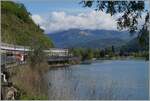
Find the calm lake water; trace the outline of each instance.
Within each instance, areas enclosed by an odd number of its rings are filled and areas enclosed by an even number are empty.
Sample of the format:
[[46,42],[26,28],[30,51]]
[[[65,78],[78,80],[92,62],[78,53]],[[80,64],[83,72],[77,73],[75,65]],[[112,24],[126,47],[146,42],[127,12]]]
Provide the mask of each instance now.
[[147,62],[143,60],[104,60],[102,61],[97,61],[91,64],[83,65],[75,65],[68,67],[64,68],[60,68],[54,69],[49,71],[47,76],[49,87],[48,89],[49,93],[49,99],[55,99],[59,100],[64,99],[74,100],[81,99],[79,100],[90,99],[94,99],[92,100],[99,99],[121,99],[135,99],[133,100],[142,99],[148,99],[149,95],[149,80],[148,75],[149,71],[148,62]]

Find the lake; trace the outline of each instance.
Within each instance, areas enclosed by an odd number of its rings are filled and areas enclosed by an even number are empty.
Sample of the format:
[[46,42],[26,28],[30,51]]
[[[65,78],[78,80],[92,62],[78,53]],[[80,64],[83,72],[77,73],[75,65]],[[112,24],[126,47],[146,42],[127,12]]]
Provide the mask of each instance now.
[[69,67],[63,68],[52,69],[48,72],[47,76],[49,88],[48,86],[49,98],[49,99],[53,99],[62,100],[60,99],[67,100],[97,100],[95,99],[103,100],[108,99],[106,100],[111,100],[115,99],[124,100],[130,99],[131,100],[145,100],[149,98],[149,83],[148,72],[149,74],[148,60],[147,62],[143,60],[98,60],[100,61],[96,61],[91,64],[84,64],[74,65]]

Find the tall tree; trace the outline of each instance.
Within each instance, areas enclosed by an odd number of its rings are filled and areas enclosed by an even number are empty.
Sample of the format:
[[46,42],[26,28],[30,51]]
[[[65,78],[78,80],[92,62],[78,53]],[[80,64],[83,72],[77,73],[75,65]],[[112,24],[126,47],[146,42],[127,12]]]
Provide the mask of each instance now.
[[112,53],[115,53],[115,49],[113,45],[112,46]]

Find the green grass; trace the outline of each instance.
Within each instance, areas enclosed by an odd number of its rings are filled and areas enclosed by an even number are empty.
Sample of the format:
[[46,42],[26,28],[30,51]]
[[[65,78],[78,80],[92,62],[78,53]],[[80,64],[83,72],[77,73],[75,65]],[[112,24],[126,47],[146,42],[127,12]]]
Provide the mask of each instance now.
[[46,48],[53,47],[53,44],[51,40],[45,35],[44,34],[42,29],[40,29],[40,27],[34,23],[30,16],[31,16],[29,12],[28,12],[23,4],[15,3],[11,1],[2,1],[1,4],[1,26],[2,32],[1,36],[2,42],[13,44],[22,45],[30,46],[33,41],[36,41],[36,44],[40,44],[38,45],[43,46]]
[[20,97],[20,100],[45,100],[49,98],[46,96],[30,96],[24,95]]
[[[40,63],[42,64],[35,68],[38,68],[36,69],[32,69],[29,64],[23,65],[18,65],[18,66],[14,68],[9,70],[10,74],[10,78],[13,83],[14,87],[18,90],[17,98],[15,99],[22,100],[48,100],[47,81],[43,81],[45,80],[43,79],[42,78],[46,71],[44,71],[44,67],[47,71],[48,67],[48,65],[43,63]],[[42,72],[38,71],[38,69],[39,69],[42,68]]]

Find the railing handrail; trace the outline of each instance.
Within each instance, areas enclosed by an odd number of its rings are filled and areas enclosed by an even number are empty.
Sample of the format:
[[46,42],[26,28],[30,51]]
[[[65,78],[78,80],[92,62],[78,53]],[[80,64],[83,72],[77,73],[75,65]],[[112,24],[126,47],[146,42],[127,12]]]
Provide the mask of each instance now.
[[1,42],[1,46],[9,47],[22,48],[29,48],[29,46],[25,46],[17,45],[12,44],[4,43]]
[[[17,51],[15,50],[20,51],[30,51],[30,47],[28,46],[24,46],[16,45],[5,43],[1,43],[0,49],[1,48],[3,50],[12,50]],[[64,53],[68,54],[69,53],[68,49],[58,48],[49,48],[51,49],[43,50],[43,51],[47,53],[52,53],[50,52],[55,53],[63,53],[64,55]]]

